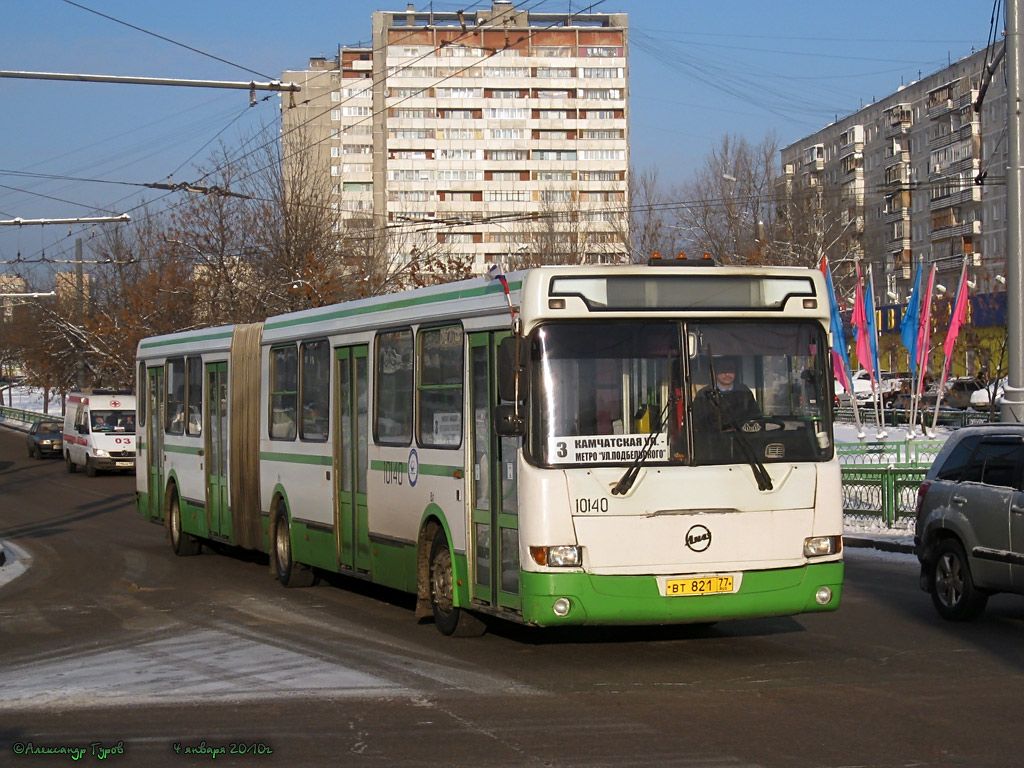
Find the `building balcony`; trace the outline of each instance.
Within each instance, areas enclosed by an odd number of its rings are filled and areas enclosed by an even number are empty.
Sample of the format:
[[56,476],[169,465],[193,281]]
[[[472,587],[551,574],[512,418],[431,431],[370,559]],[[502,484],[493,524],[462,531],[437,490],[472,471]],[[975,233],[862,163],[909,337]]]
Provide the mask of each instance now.
[[972,185],[972,186],[959,190],[941,198],[933,199],[930,203],[929,210],[933,212],[940,209],[966,203],[977,202],[981,202],[982,190],[980,186]]
[[960,237],[972,237],[980,235],[982,231],[982,221],[974,220],[932,229],[930,237],[932,242],[940,241]]
[[893,224],[901,220],[909,222],[911,215],[911,210],[908,206],[903,208],[897,208],[890,211],[886,211],[884,215],[884,220],[886,224]]
[[934,137],[929,140],[929,149],[933,150],[938,149],[969,138],[980,131],[980,123],[976,122],[966,123],[950,133]]

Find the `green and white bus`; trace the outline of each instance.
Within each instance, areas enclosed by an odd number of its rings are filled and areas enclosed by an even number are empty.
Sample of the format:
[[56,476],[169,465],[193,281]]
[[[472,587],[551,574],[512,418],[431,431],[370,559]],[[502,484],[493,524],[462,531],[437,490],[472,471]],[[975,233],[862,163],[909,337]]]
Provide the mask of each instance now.
[[[142,516],[167,526],[174,552],[195,555],[208,541],[268,552],[272,572],[284,586],[309,586],[320,572],[338,572],[416,594],[416,618],[432,618],[445,635],[480,633],[487,615],[535,626],[696,623],[835,610],[843,581],[841,477],[833,442],[828,298],[820,271],[803,269],[694,266],[542,267],[491,280],[482,278],[276,316],[260,324],[219,327],[144,339],[138,346],[137,504]],[[726,380],[743,396],[724,390]]]

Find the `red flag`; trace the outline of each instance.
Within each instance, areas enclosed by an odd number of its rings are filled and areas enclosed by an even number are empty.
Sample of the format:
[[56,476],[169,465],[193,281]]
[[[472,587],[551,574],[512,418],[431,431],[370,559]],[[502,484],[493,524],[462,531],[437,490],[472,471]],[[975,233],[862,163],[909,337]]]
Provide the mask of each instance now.
[[946,371],[948,369],[952,356],[953,348],[960,329],[966,319],[968,300],[968,292],[966,266],[962,272],[960,283],[958,287],[946,338],[943,346]]
[[856,349],[859,365],[867,371],[870,379],[874,379],[874,373],[870,343],[867,325],[868,325],[863,292],[860,265],[858,261],[856,265],[857,277],[852,322],[856,329]]

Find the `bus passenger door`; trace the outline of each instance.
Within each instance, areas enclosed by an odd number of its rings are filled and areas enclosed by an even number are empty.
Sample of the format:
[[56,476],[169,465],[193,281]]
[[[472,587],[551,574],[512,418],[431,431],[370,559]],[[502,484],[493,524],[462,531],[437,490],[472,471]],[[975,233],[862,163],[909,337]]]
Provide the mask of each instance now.
[[469,369],[472,415],[472,424],[470,453],[472,460],[470,491],[472,503],[469,562],[472,570],[472,594],[474,599],[498,608],[520,609],[517,483],[517,462],[518,438],[499,438],[494,429],[494,408],[498,404],[496,376],[497,344],[510,333],[506,332],[471,333]]
[[165,490],[163,465],[164,407],[164,367],[148,367],[148,395],[149,399],[147,411],[148,421],[146,426],[148,495],[149,504],[148,517],[153,520],[162,520],[164,516],[164,494]]
[[206,363],[207,399],[204,424],[206,461],[206,496],[209,533],[231,538],[232,524],[228,503],[227,462],[228,427],[227,414],[228,382],[228,362]]
[[365,573],[370,571],[371,563],[366,499],[367,464],[368,394],[368,346],[360,345],[336,349],[336,398],[333,432],[334,436],[335,486],[335,531],[339,566],[343,569]]

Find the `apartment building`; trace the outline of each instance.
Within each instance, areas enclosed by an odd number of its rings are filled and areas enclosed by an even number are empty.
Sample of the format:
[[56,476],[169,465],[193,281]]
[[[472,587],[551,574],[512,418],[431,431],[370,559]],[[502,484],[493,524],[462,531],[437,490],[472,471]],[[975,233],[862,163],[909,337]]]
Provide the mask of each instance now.
[[781,150],[782,182],[793,198],[809,199],[807,190],[813,190],[823,206],[834,210],[831,260],[840,278],[851,274],[856,260],[873,266],[875,295],[896,302],[906,302],[918,264],[937,267],[937,282],[954,289],[966,256],[970,278],[981,292],[993,291],[997,275],[1005,274],[1006,252],[1006,93],[1001,64],[987,90],[980,113],[975,111],[987,53],[982,50],[909,85]]
[[316,166],[329,176],[331,203],[339,218],[338,230],[368,228],[389,233],[389,248],[400,254],[426,248],[470,259],[479,272],[489,263],[606,262],[628,260],[628,116],[627,15],[535,13],[517,8],[510,2],[494,2],[489,9],[466,12],[375,12],[372,16],[372,44],[368,47],[341,47],[335,59],[311,58],[308,71],[282,73],[283,80],[302,84],[301,102],[284,95],[282,105],[285,158],[297,143],[317,146]]

